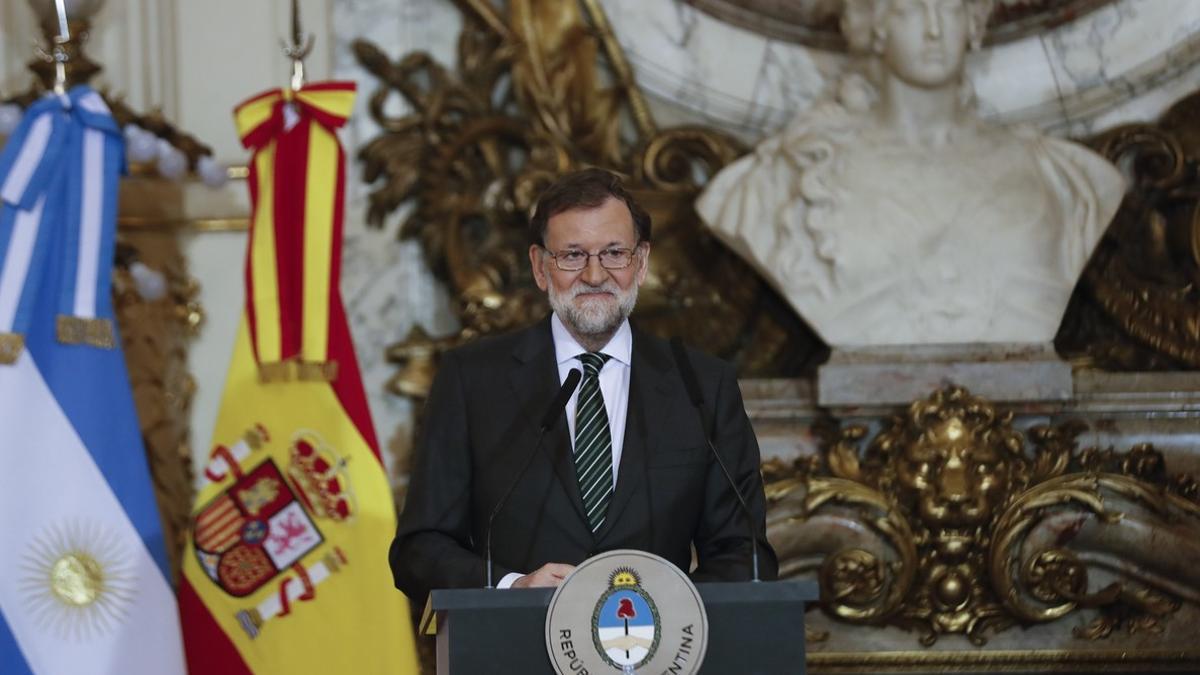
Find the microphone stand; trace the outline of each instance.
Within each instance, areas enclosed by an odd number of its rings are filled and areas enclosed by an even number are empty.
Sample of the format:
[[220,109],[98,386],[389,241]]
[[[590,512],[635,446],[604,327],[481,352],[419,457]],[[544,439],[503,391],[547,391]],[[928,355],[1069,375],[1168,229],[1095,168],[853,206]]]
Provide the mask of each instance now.
[[750,528],[752,536],[752,582],[760,582],[758,551],[758,537],[759,533],[756,522],[742,493],[725,463],[716,448],[709,431],[712,427],[705,409],[703,395],[694,371],[681,339],[675,336],[670,342],[671,348],[689,396],[699,415],[705,440],[727,482],[733,491]]
[[526,457],[520,469],[490,513],[487,524],[485,541],[486,553],[486,589],[494,589],[491,539],[493,523],[541,447],[546,433],[554,427],[570,397],[574,392],[581,378],[581,372],[577,369],[572,369],[568,373],[555,398],[551,403],[542,418],[537,439],[532,450]]

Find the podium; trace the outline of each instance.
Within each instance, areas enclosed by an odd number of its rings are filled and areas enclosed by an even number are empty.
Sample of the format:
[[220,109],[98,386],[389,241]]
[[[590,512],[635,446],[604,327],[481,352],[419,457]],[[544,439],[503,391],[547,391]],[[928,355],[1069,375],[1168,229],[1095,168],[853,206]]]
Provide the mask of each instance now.
[[[437,675],[532,674],[555,674],[547,654],[545,633],[546,611],[555,589],[541,589],[470,589],[436,590],[431,593],[426,632],[436,632]],[[810,581],[776,581],[766,582],[696,583],[708,617],[709,635],[707,654],[699,671],[700,675],[777,675],[788,673],[802,675],[805,671],[805,603],[818,599],[817,583]]]

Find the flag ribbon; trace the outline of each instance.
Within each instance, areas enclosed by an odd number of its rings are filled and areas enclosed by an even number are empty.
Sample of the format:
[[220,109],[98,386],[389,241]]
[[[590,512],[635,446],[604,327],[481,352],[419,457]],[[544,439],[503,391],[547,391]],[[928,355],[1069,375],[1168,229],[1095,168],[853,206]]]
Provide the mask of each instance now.
[[21,353],[39,289],[46,283],[41,274],[47,254],[63,260],[60,298],[56,298],[58,341],[67,344],[80,344],[111,349],[114,345],[113,314],[111,295],[111,263],[114,252],[117,188],[119,177],[124,169],[124,147],[121,132],[101,96],[83,84],[63,96],[50,94],[31,105],[0,155],[0,364],[13,364]]
[[263,381],[302,380],[335,380],[339,364],[330,358],[329,341],[331,306],[340,276],[345,158],[335,133],[352,111],[356,87],[352,82],[316,83],[297,91],[278,89],[261,94],[240,105],[234,113],[242,144],[252,151],[249,185],[254,206],[246,265],[246,308],[259,376]]

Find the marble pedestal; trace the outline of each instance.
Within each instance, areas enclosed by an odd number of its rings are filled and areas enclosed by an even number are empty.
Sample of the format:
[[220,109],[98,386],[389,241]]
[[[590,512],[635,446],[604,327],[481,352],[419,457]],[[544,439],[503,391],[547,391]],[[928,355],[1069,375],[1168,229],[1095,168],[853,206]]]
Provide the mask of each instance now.
[[952,384],[965,387],[976,394],[997,402],[1022,401],[1066,401],[1073,395],[1071,366],[1056,355],[1051,344],[1033,344],[924,345],[903,347],[883,347],[833,351],[830,360],[819,368],[817,382],[817,401],[820,406],[834,408],[905,404],[932,391]]

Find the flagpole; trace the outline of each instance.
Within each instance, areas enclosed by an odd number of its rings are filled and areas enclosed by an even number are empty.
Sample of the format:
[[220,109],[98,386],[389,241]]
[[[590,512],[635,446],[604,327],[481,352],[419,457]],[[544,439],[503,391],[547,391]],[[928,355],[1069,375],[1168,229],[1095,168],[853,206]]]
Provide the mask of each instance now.
[[[313,34],[305,35],[302,29],[299,5],[299,0],[291,0],[291,30],[290,41],[281,41],[284,53],[291,60],[292,68],[290,87],[293,91],[299,90],[304,86],[306,79],[304,59],[309,55],[313,47],[315,38]],[[63,0],[57,0],[60,4]]]
[[55,45],[51,55],[55,65],[55,75],[53,91],[60,96],[66,94],[66,84],[67,80],[66,65],[69,56],[64,46],[70,39],[70,33],[65,5],[65,0],[55,0],[56,9],[59,26],[59,35],[55,40]]

